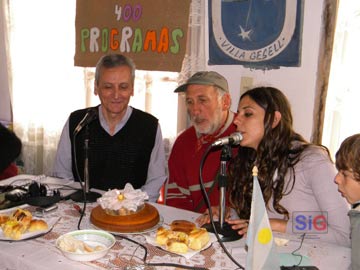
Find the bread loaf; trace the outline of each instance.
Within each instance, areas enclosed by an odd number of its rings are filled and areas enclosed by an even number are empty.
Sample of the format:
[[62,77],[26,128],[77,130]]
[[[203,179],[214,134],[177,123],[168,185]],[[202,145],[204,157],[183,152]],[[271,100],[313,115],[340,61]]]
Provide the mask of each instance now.
[[197,228],[195,224],[189,221],[183,220],[174,220],[170,225],[171,229],[169,230],[162,227],[158,228],[156,236],[156,243],[162,246],[165,246],[167,250],[172,252],[179,253],[187,253],[189,248],[193,250],[201,250],[208,243],[210,239],[209,234],[206,229],[202,228]]
[[11,215],[6,218],[0,218],[4,221],[1,225],[1,229],[3,230],[3,234],[7,237],[12,239],[17,240],[21,239],[22,235],[27,232],[31,232],[40,230],[44,230],[48,229],[48,225],[44,220],[40,220],[32,219],[32,215],[30,211],[18,208]]
[[184,242],[186,245],[188,242],[188,236],[186,233],[177,231],[168,230],[162,227],[161,227],[157,230],[156,241],[159,245],[166,245],[169,240],[173,240],[179,242]]
[[159,228],[158,228],[156,236],[156,242],[160,245],[166,245],[166,243],[168,240],[168,230],[164,229],[166,228],[161,227]]
[[1,225],[1,227],[3,231],[3,233],[5,236],[10,238],[11,234],[12,234],[12,230],[14,226],[18,225],[18,221],[14,220],[7,220],[6,222]]
[[48,224],[43,220],[34,219],[30,221],[30,224],[28,230],[30,232],[46,230],[48,229]]
[[184,232],[188,234],[193,230],[197,227],[196,226],[195,223],[185,220],[174,220],[170,225],[171,230],[173,231],[177,231]]
[[0,225],[4,223],[8,220],[9,216],[5,215],[0,215]]
[[18,221],[24,224],[24,225],[28,225],[30,222],[32,218],[32,215],[30,211],[18,208],[10,217],[10,219],[13,219]]
[[27,225],[22,224],[22,223],[15,220],[9,220],[6,222],[1,226],[4,234],[7,237],[16,240],[20,239],[22,234],[27,230]]
[[178,253],[179,253],[183,254],[188,252],[188,247],[186,243],[177,241],[176,239],[169,239],[166,244],[166,249],[171,252]]
[[189,247],[194,250],[199,250],[203,248],[209,241],[210,240],[209,235],[206,229],[202,228],[197,228],[189,233]]
[[10,232],[10,236],[9,237],[15,240],[19,240],[24,232],[27,230],[27,225],[21,224],[23,223],[19,223],[12,227],[12,228]]

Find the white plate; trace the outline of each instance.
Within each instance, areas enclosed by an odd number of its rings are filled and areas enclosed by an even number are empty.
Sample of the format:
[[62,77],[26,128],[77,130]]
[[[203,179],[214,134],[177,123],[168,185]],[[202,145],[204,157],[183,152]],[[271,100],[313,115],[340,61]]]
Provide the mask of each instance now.
[[[162,216],[160,214],[159,217],[159,221],[156,225],[152,227],[141,231],[129,232],[114,232],[109,230],[105,230],[106,231],[114,235],[129,235],[138,234],[142,234],[150,232],[157,230],[160,226],[162,226],[164,220]],[[99,228],[93,224],[92,225],[93,227],[100,230],[103,230],[105,229]]]
[[4,235],[2,230],[0,230],[0,240],[3,241],[20,241],[24,240],[31,239],[41,236],[51,231],[53,227],[58,221],[61,218],[59,217],[55,217],[51,218],[40,218],[43,220],[48,224],[48,229],[46,230],[41,230],[33,232],[27,232],[23,234],[22,234],[21,238],[16,240],[9,238]]
[[145,238],[148,243],[152,245],[160,248],[167,252],[182,256],[186,258],[186,259],[190,259],[193,256],[201,251],[206,249],[210,247],[212,244],[212,243],[217,241],[215,234],[209,232],[209,241],[202,249],[198,250],[193,250],[189,248],[187,253],[177,253],[166,250],[165,246],[163,246],[159,245],[156,241],[156,233],[153,233],[149,235],[145,235]]
[[24,209],[26,209],[31,206],[27,204],[20,204],[22,205],[17,205],[10,208],[8,208],[0,210],[0,215],[9,215],[17,209],[19,208]]
[[[76,230],[78,231],[73,231],[65,234],[61,236],[57,239],[55,244],[58,249],[62,252],[64,256],[72,260],[79,261],[89,261],[96,260],[106,255],[115,243],[116,242],[115,237],[111,234],[107,232],[100,230]],[[60,248],[60,243],[65,236],[71,236],[76,239],[82,241],[88,245],[93,247],[98,246],[102,246],[104,249],[91,252],[72,252],[64,250]]]

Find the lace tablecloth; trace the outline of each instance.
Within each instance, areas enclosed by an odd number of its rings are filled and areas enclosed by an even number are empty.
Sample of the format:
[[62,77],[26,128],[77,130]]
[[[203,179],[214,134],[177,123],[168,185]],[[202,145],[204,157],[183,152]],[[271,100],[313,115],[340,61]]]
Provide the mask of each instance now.
[[[77,262],[66,259],[55,246],[56,239],[61,235],[67,232],[77,230],[80,214],[74,207],[73,201],[58,202],[58,210],[45,214],[47,218],[59,216],[61,217],[50,233],[32,240],[17,242],[0,242],[0,269],[70,269],[65,267],[71,265],[71,269],[122,269],[126,266],[133,265],[142,265],[142,260],[145,254],[145,250],[139,245],[122,238],[122,236],[116,236],[117,242],[106,256],[98,260],[89,262]],[[236,269],[235,264],[228,259],[217,242],[189,259],[170,253],[146,243],[145,237],[141,234],[129,234],[123,236],[131,239],[145,246],[147,250],[147,257],[145,261],[153,263],[169,263],[214,269]],[[158,209],[164,220],[164,223],[169,223],[174,219],[182,218],[194,220],[198,214],[192,212],[176,209],[165,214],[162,210],[170,207],[154,204]],[[89,219],[91,210],[98,204],[87,204],[86,213],[80,224],[80,229],[94,229],[95,227],[91,224]],[[174,267],[161,267],[161,269],[177,269]],[[182,216],[176,215],[176,211],[182,212]],[[144,268],[137,269],[156,269],[150,267]]]

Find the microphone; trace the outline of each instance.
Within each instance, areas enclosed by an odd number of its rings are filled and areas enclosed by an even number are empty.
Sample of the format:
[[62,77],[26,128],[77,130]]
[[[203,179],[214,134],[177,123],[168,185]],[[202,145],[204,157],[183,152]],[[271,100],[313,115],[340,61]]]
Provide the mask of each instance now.
[[[89,178],[89,158],[88,154],[89,150],[89,134],[88,125],[93,121],[98,118],[98,108],[88,108],[87,112],[83,118],[76,127],[73,134],[74,141],[77,134],[86,126],[85,132],[84,145],[84,176],[82,180],[78,170],[76,154],[76,144],[74,143],[72,152],[74,156],[76,173],[80,183],[82,190],[79,190],[70,196],[71,199],[77,202],[94,202],[101,196],[99,193],[90,191]],[[84,184],[85,185],[81,184],[83,179]]]
[[73,134],[76,134],[81,131],[83,127],[84,127],[90,123],[94,120],[97,119],[98,115],[97,115],[98,113],[96,108],[91,108],[93,109],[89,109],[84,117],[79,123],[75,129]]
[[221,138],[212,143],[211,147],[219,146],[228,145],[226,144],[234,145],[238,145],[243,138],[242,134],[240,132],[237,132],[233,133],[229,136]]

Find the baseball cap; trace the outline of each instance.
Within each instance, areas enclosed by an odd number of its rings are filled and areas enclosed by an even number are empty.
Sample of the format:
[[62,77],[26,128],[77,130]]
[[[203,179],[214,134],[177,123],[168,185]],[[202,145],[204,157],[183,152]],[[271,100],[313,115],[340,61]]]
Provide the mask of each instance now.
[[189,78],[186,83],[183,84],[176,88],[174,92],[176,93],[181,92],[185,92],[187,88],[188,85],[196,84],[201,85],[211,85],[216,86],[220,88],[226,92],[229,92],[227,80],[221,75],[219,73],[212,71],[201,71],[196,73]]

